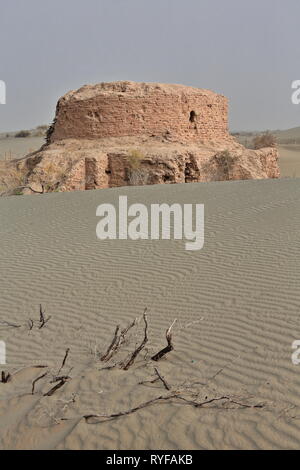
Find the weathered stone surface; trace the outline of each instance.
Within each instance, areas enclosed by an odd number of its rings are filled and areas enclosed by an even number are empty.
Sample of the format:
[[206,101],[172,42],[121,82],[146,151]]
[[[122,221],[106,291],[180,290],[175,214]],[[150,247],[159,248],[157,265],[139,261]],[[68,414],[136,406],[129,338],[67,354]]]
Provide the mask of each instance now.
[[[220,144],[208,146],[192,144],[186,145],[164,142],[159,142],[154,139],[149,139],[136,147],[143,156],[138,169],[132,170],[127,157],[137,143],[135,139],[126,139],[126,144],[120,139],[103,139],[99,141],[88,141],[68,139],[51,144],[42,151],[27,157],[18,163],[21,168],[28,168],[28,184],[38,181],[43,185],[46,191],[56,190],[65,191],[93,189],[132,185],[195,182],[247,179],[275,178],[279,177],[277,150],[271,148],[263,149],[258,151],[248,150],[238,144],[224,147]],[[227,149],[233,158],[233,163],[228,167],[219,157]]]
[[[18,166],[26,175],[28,185],[42,185],[45,191],[70,191],[133,185],[211,181],[231,179],[279,178],[278,153],[275,148],[268,148],[257,151],[245,149],[229,135],[227,127],[227,98],[209,91],[179,85],[139,84],[131,82],[117,82],[84,87],[77,91],[72,91],[59,100],[55,120],[48,133],[47,143],[39,151],[29,155],[18,162]],[[130,159],[132,152],[138,153],[140,159],[137,166],[133,168]]]
[[228,103],[226,98],[211,91],[180,85],[173,85],[149,83],[121,82],[114,82],[85,86],[76,91],[72,91],[68,93],[58,101],[54,126],[49,134],[48,143],[70,138],[81,138],[98,139],[106,137],[133,136],[168,136],[171,140],[194,141],[201,139],[211,139],[216,140],[228,137]]

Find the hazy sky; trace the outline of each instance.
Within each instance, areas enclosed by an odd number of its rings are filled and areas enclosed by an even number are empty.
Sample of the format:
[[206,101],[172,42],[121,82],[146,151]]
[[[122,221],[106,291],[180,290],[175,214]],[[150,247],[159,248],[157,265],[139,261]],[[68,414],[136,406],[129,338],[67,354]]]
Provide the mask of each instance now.
[[84,84],[104,81],[125,80],[178,83],[211,89],[224,94],[230,98],[230,127],[236,130],[273,129],[299,126],[300,105],[293,105],[291,101],[291,82],[300,78],[300,0],[46,0],[0,0],[0,80],[5,80],[7,87],[7,105],[0,105],[0,131],[34,127],[40,124],[49,123],[53,118],[57,99],[69,90],[78,88]]

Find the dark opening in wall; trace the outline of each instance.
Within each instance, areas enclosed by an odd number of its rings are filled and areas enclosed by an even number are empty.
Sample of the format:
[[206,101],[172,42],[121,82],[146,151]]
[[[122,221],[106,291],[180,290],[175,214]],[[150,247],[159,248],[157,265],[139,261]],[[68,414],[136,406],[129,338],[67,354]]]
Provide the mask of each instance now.
[[189,120],[192,124],[193,123],[196,121],[196,116],[197,116],[195,111],[192,110],[190,113],[190,116]]

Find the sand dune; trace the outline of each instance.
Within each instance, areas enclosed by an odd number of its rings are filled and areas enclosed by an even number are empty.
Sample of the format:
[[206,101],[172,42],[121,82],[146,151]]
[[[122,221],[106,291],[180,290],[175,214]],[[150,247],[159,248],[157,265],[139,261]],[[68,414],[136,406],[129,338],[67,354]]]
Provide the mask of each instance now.
[[[14,375],[9,383],[0,385],[0,446],[9,449],[297,449],[300,441],[300,398],[299,367],[291,363],[292,342],[300,337],[300,277],[299,272],[300,180],[276,180],[167,185],[5,198],[0,198],[0,270],[1,274],[0,319],[19,324],[20,328],[0,326],[0,338],[7,343],[7,365],[4,369]],[[184,251],[184,241],[100,241],[95,238],[96,207],[103,202],[117,203],[119,195],[127,195],[129,202],[154,203],[205,203],[205,247],[199,252]],[[123,327],[143,313],[145,306],[149,311],[149,341],[147,348],[128,371],[118,369],[100,370],[105,364],[96,359],[94,352],[107,350],[117,324]],[[153,362],[148,357],[165,345],[165,331],[176,317],[173,338],[175,349],[156,364],[174,391],[188,389],[198,401],[226,396],[233,400],[222,400],[197,408],[178,400],[159,402],[127,416],[94,424],[81,417],[88,414],[110,414],[126,410],[150,399],[169,393],[160,382],[138,385],[154,377]],[[71,348],[63,372],[73,378],[52,396],[42,396],[51,389],[50,380],[59,370],[66,348]],[[40,302],[51,317],[45,328],[29,330],[28,319],[38,320]],[[126,356],[143,336],[142,318],[119,356]],[[39,380],[32,395],[32,382],[47,371],[47,376]],[[33,366],[48,365],[46,370]]]

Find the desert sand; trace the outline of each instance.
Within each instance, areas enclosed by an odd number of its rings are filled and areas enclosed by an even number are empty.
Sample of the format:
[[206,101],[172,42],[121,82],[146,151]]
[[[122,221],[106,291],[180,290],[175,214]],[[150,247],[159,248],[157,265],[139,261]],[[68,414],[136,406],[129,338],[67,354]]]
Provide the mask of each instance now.
[[5,138],[0,138],[0,160],[9,160],[15,158],[21,158],[27,154],[31,152],[39,149],[43,144],[45,140],[44,137],[35,137],[31,136],[26,138],[16,138],[12,136]]
[[300,146],[296,144],[294,145],[291,144],[287,145],[280,144],[279,147],[279,163],[280,167],[281,177],[300,177]]
[[[296,179],[161,185],[7,198],[0,198],[0,270],[1,274],[0,317],[0,338],[7,344],[7,365],[0,367],[12,377],[8,383],[0,383],[0,446],[7,449],[297,449],[300,441],[300,366],[291,364],[292,342],[300,338],[299,308],[300,304],[299,259],[300,181]],[[205,203],[205,244],[202,251],[185,252],[184,241],[101,241],[96,239],[96,207],[103,202],[117,203],[119,195],[127,195],[129,203]],[[118,355],[107,364],[98,360],[111,343],[117,325],[124,329],[137,316],[140,323],[129,332],[129,342],[123,345]],[[104,368],[127,356],[143,338],[144,324],[141,314],[148,307],[149,341],[130,369]],[[184,397],[189,396],[197,403],[211,402],[197,408],[177,398],[161,400],[131,414],[113,419],[83,417],[96,414],[107,415],[126,411],[158,396],[167,397],[176,393]],[[151,361],[151,355],[166,345],[165,331],[175,319],[172,336],[175,349],[158,362]],[[71,377],[50,396],[44,396],[56,385],[50,381],[57,375]],[[43,328],[39,328],[39,303],[51,318]],[[167,391],[161,381],[150,383],[155,377],[154,366],[162,374],[172,390]],[[61,371],[67,348],[71,348]]]

